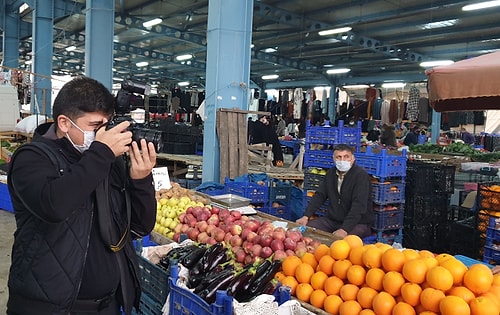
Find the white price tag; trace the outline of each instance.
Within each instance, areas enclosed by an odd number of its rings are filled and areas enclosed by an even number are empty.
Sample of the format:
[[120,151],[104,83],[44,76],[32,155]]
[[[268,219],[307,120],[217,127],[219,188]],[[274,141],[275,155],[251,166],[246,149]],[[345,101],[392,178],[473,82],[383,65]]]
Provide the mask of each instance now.
[[168,169],[167,167],[156,167],[158,168],[153,168],[152,172],[155,186],[155,190],[158,191],[161,189],[170,189],[171,187],[169,176]]

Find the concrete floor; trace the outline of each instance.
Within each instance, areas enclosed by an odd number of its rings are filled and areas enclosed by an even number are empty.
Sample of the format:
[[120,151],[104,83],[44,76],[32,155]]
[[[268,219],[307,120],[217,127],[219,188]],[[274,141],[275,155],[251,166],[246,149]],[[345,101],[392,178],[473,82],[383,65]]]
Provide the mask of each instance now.
[[13,240],[13,234],[15,230],[15,223],[14,214],[8,211],[0,210],[0,314],[6,314],[6,305],[8,297],[7,281],[8,277],[8,273],[11,262],[11,251]]

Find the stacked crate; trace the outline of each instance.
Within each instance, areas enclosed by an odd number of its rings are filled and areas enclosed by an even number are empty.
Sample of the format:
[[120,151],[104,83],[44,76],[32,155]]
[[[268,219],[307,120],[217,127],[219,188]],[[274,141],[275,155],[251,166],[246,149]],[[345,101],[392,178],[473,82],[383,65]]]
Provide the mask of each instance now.
[[[333,156],[333,149],[336,144],[347,144],[352,146],[359,150],[361,137],[361,122],[359,121],[355,127],[345,127],[344,122],[340,120],[337,127],[331,126],[312,126],[307,120],[304,159],[304,166],[303,201],[304,209],[306,208],[311,198],[323,180],[327,170],[335,166]],[[328,205],[328,199],[321,208],[314,215],[321,216],[325,215]]]
[[450,205],[450,198],[454,191],[455,166],[451,165],[446,165],[416,161],[409,161],[407,164],[406,175],[407,173],[405,212],[404,218],[405,232],[404,246],[417,249],[426,249],[437,252],[447,251],[449,243],[449,231],[450,229],[448,217]]
[[365,242],[402,243],[403,239],[403,229],[405,197],[406,154],[406,151],[396,154],[389,154],[384,148],[377,153],[373,151],[371,147],[367,147],[366,152],[358,152],[355,154],[356,158],[356,164],[364,168],[371,177],[372,183],[372,191],[373,209],[375,216],[375,221],[372,228],[375,232],[373,236],[365,239]]
[[487,183],[481,183],[478,185],[477,208],[477,230],[482,244],[484,244],[483,253],[483,261],[488,263],[495,264],[500,263],[500,183],[489,182]]

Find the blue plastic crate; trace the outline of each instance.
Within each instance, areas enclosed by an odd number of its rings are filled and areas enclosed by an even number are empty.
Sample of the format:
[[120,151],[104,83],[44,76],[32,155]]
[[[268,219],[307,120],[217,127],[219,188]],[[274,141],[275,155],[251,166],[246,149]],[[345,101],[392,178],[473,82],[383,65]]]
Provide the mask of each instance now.
[[289,203],[291,196],[292,183],[281,181],[270,181],[269,184],[269,202],[278,202],[283,205],[285,205]]
[[[320,208],[315,213],[316,216],[325,216],[328,210],[329,202],[329,200],[327,199]],[[307,191],[304,191],[303,202],[304,210],[306,209],[308,204],[312,197],[308,196],[307,195]]]
[[487,227],[486,236],[487,245],[489,244],[487,243],[498,242],[500,241],[500,230],[493,227]]
[[389,182],[387,183],[372,183],[372,196],[373,202],[381,205],[397,203],[405,203],[405,182]]
[[291,209],[290,207],[286,205],[282,205],[278,207],[274,207],[271,205],[263,207],[255,209],[265,213],[280,218],[287,220],[291,220]]
[[337,144],[342,143],[339,134],[339,128],[330,126],[311,126],[308,119],[306,127],[306,144]]
[[331,168],[335,166],[333,155],[333,150],[306,150],[304,154],[304,167],[312,167],[327,168]]
[[468,268],[469,267],[475,264],[483,264],[489,267],[490,268],[494,267],[493,266],[485,262],[474,259],[467,256],[461,255],[455,255],[454,257],[458,260],[465,264]]
[[393,210],[391,211],[388,210],[384,211],[374,211],[375,215],[375,220],[373,226],[374,229],[378,231],[392,230],[402,228],[404,223],[404,212],[400,210]]
[[131,315],[155,315],[162,314],[162,312],[163,304],[158,303],[146,294],[142,292],[140,300],[140,309],[138,313],[134,308]]
[[367,172],[369,174],[383,179],[391,177],[406,177],[406,151],[402,150],[401,155],[396,155],[388,154],[386,150],[382,149],[379,154],[372,153],[371,147],[367,147],[365,153],[361,152],[356,152],[355,155],[357,165],[363,167]]
[[139,255],[138,254],[138,259],[140,272],[142,292],[152,299],[155,303],[163,305],[165,302],[170,290],[168,281],[169,277],[168,272],[164,269],[152,263],[147,259]]
[[265,185],[262,185],[250,182],[246,182],[232,181],[227,178],[225,180],[225,188],[227,193],[235,194],[249,199],[251,200],[251,203],[265,203],[269,200],[268,197],[269,192],[267,182],[265,182]]
[[377,231],[376,233],[369,236],[365,237],[362,239],[364,244],[373,244],[378,242],[388,244],[398,243],[401,244],[403,243],[403,229],[396,229],[398,230],[382,231]]
[[321,183],[324,180],[325,176],[317,173],[313,173],[312,170],[315,168],[309,168],[305,170],[304,175],[303,189],[306,190],[310,190],[310,189],[314,190],[318,188]]
[[10,212],[14,212],[14,211],[10,195],[9,193],[7,184],[3,183],[0,183],[0,209],[2,209]]
[[345,127],[343,123],[343,121],[339,121],[339,123],[338,123],[340,143],[346,144],[357,147],[359,148],[361,143],[361,133],[362,135],[361,121],[357,121],[357,126],[351,127]]
[[496,248],[492,246],[485,246],[484,248],[483,261],[487,263],[493,263],[495,264],[500,263],[500,249]]

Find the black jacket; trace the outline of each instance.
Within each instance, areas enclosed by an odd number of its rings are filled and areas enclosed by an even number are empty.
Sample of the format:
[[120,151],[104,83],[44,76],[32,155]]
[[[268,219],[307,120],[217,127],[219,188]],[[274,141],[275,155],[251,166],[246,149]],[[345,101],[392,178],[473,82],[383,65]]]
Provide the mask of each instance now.
[[320,208],[327,199],[330,201],[326,215],[333,220],[338,222],[342,222],[341,228],[349,233],[353,229],[356,224],[363,224],[372,225],[374,221],[374,217],[372,199],[372,188],[369,176],[364,169],[354,164],[349,171],[344,176],[340,195],[337,188],[338,184],[338,176],[335,167],[329,169],[323,181],[320,185],[311,199],[305,211],[304,216],[310,217]]
[[[56,139],[54,128],[48,123],[37,128],[33,141],[41,141],[49,145],[67,162],[61,175],[50,159],[38,150],[29,149],[31,144],[13,155],[8,177],[8,184],[14,208],[17,227],[12,253],[12,262],[8,281],[9,291],[8,311],[20,314],[67,314],[73,303],[77,299],[85,270],[95,270],[100,266],[85,266],[88,261],[96,263],[96,259],[87,256],[90,246],[106,246],[99,237],[90,237],[98,232],[98,211],[105,210],[118,213],[119,221],[127,220],[125,199],[129,197],[131,206],[131,216],[130,229],[143,236],[151,231],[155,223],[156,211],[155,193],[151,175],[141,180],[131,180],[122,157],[116,158],[110,149],[102,143],[94,141],[88,150],[81,154],[77,152],[66,138]],[[140,295],[140,285],[137,260],[132,243],[132,236],[129,232],[124,248],[119,252],[105,255],[107,265],[116,266],[116,277],[120,283],[121,292],[116,293],[124,304],[124,308],[129,315],[133,305],[138,306]],[[97,208],[95,193],[106,177],[109,182],[109,207]]]

